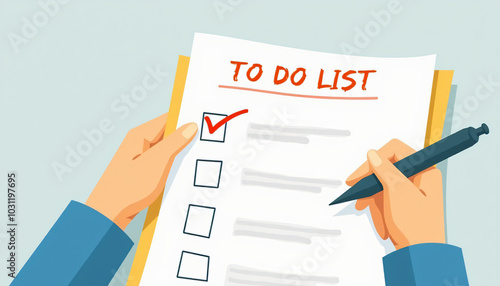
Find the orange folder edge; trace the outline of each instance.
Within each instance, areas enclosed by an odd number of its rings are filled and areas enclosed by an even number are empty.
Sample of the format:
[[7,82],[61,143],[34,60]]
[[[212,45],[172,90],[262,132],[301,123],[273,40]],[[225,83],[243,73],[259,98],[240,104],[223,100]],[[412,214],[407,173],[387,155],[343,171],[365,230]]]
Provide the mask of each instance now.
[[[164,193],[163,191],[156,200],[149,206],[140,238],[129,276],[127,282],[127,286],[132,286],[139,285],[146,262],[153,237]],[[184,91],[184,90],[189,64],[190,57],[180,55],[178,61],[173,88],[164,135],[165,137],[172,133],[176,128]]]
[[425,139],[425,147],[440,140],[442,136],[442,133],[446,116],[446,112],[451,88],[454,71],[452,70],[435,70],[434,75],[431,96]]

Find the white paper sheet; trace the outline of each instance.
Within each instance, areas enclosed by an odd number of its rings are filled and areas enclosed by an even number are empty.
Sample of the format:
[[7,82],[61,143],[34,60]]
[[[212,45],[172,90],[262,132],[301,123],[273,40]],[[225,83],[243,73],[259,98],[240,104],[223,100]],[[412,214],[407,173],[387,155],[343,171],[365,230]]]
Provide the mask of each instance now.
[[[200,140],[200,131],[191,147],[176,162],[178,167],[167,183],[168,191],[163,202],[142,280],[140,285],[221,285],[232,286],[255,285],[384,285],[382,257],[393,250],[391,243],[380,239],[374,228],[368,211],[359,212],[354,209],[354,202],[333,206],[327,205],[348,188],[345,183],[347,176],[366,160],[366,151],[380,147],[393,138],[398,138],[416,149],[423,148],[434,70],[435,56],[407,58],[379,58],[346,56],[295,49],[206,34],[196,34],[194,41],[178,126],[195,121],[202,130],[204,139],[213,141]],[[361,87],[363,74],[355,73],[350,76],[358,82],[352,89],[344,91],[340,88],[351,83],[340,78],[337,83],[338,90],[327,88],[317,89],[320,69],[324,70],[323,83],[332,85],[335,71],[377,70],[368,75],[364,91]],[[306,70],[306,78],[300,86],[293,85],[290,80],[278,85],[273,82],[277,65],[288,68],[290,76],[299,66]],[[212,134],[208,133],[204,112],[215,125],[227,115],[248,108],[248,113],[235,117]],[[246,72],[255,62],[262,65],[262,76],[256,81],[248,80]],[[235,66],[231,61],[249,62],[241,67],[237,78],[234,82]],[[258,69],[254,68],[249,78],[256,77]],[[302,72],[295,74],[295,84],[300,79]]]

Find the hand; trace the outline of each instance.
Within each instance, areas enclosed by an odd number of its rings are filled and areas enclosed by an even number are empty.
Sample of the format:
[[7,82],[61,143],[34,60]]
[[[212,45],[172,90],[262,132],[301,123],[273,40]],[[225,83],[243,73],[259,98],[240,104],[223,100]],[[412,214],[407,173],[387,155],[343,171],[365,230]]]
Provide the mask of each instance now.
[[129,131],[95,188],[85,203],[109,218],[121,228],[124,229],[137,213],[149,206],[162,193],[171,167],[176,155],[193,139],[198,129],[196,123],[189,123],[184,125],[165,138],[163,137],[167,115],[167,113]]
[[390,238],[396,249],[404,248],[411,245],[423,243],[445,243],[444,213],[443,206],[442,180],[441,173],[437,168],[432,167],[409,178],[405,177],[392,163],[401,160],[416,151],[399,140],[393,139],[378,151],[370,150],[367,155],[368,161],[363,164],[347,178],[346,183],[351,186],[370,174],[374,173],[383,185],[383,191],[367,198],[359,199],[356,203],[356,210],[362,210],[369,207],[373,222],[378,233],[383,240]]

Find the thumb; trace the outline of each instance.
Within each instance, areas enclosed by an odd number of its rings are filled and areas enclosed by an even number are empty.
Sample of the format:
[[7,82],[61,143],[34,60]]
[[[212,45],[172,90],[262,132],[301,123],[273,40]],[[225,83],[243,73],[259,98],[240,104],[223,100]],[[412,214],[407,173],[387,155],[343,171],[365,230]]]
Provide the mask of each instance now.
[[386,158],[382,157],[374,150],[368,150],[367,156],[370,168],[377,177],[382,184],[383,188],[386,192],[390,192],[397,188],[403,188],[407,186],[413,186],[412,182],[405,176]]
[[196,134],[198,129],[197,125],[194,123],[187,123],[176,130],[164,138],[159,142],[149,149],[138,158],[137,159],[146,161],[146,165],[150,165],[152,167],[150,168],[161,167],[157,164],[165,165],[162,167],[165,167],[174,159],[177,154],[189,144]]

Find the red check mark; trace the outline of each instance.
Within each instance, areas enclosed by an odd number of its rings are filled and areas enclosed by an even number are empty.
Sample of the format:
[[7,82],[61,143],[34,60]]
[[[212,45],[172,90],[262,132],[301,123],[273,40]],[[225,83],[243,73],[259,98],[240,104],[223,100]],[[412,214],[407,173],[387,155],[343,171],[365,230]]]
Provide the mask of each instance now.
[[218,129],[225,124],[230,120],[238,116],[243,114],[248,113],[248,109],[244,109],[227,116],[223,119],[214,125],[212,123],[209,117],[210,116],[205,116],[204,118],[207,123],[208,130],[210,134],[212,134]]

